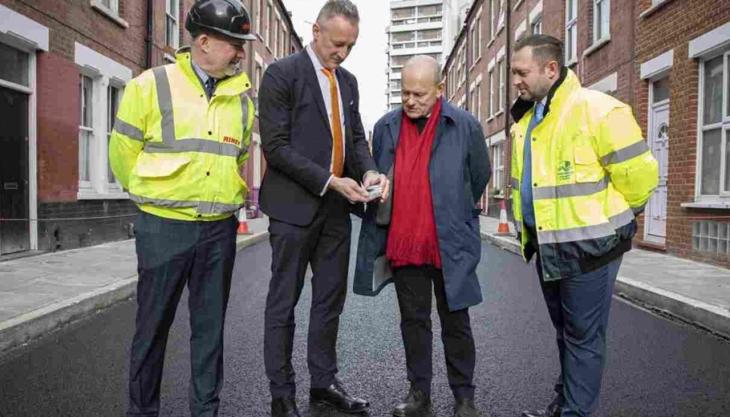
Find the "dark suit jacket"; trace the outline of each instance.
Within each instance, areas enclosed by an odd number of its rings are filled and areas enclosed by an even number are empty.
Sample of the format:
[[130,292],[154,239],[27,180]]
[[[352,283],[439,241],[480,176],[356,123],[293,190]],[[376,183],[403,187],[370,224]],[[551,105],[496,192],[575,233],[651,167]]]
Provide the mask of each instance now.
[[[332,135],[330,125],[321,91],[313,65],[307,53],[304,49],[270,65],[263,76],[259,96],[259,117],[263,152],[267,161],[267,168],[260,191],[260,205],[262,210],[273,219],[301,226],[310,224],[322,201],[321,193],[331,174],[330,170],[332,146]],[[345,156],[344,175],[360,182],[365,172],[376,169],[368,147],[359,112],[359,96],[356,78],[352,74],[340,67],[336,71],[343,107],[345,131]]]

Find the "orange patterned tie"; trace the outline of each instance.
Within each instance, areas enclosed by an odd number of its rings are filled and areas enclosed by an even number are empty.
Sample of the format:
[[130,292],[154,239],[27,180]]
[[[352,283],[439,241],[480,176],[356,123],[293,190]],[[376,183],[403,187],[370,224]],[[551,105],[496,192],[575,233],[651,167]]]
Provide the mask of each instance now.
[[342,177],[344,167],[342,131],[339,100],[339,95],[335,78],[333,72],[327,68],[323,68],[322,70],[328,78],[330,84],[330,88],[332,112],[332,131],[333,135],[332,158],[332,174],[337,177]]

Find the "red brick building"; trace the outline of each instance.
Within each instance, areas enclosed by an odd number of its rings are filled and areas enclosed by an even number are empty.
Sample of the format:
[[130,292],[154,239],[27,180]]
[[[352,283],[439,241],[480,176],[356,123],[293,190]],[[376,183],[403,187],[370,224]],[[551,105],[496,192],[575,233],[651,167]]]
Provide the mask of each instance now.
[[[679,256],[730,266],[730,153],[730,67],[730,3],[720,0],[474,0],[464,26],[444,68],[448,99],[475,114],[483,124],[493,166],[493,178],[482,204],[488,214],[497,216],[500,199],[510,197],[508,188],[510,144],[505,134],[509,121],[504,119],[508,103],[515,97],[508,66],[510,51],[503,48],[529,33],[546,33],[565,41],[565,62],[579,77],[584,86],[608,93],[631,105],[652,150],[660,162],[660,185],[639,221],[638,244]],[[501,62],[506,65],[503,86]],[[464,87],[468,78],[469,88]]]
[[635,109],[650,146],[660,162],[660,185],[647,208],[643,240],[671,254],[730,267],[730,165],[728,143],[730,132],[730,3],[719,0],[708,1],[696,0],[642,0],[637,2],[635,51],[636,103]]
[[[176,48],[191,42],[184,28],[184,17],[194,0],[0,0],[0,118],[4,130],[0,134],[0,256],[12,253],[74,248],[130,237],[136,209],[113,177],[108,166],[107,142],[118,104],[126,82],[147,68],[173,62]],[[247,57],[258,57],[262,67],[293,49],[301,48],[301,44],[281,0],[247,0],[246,4],[254,16],[260,16],[254,26],[261,40],[247,47]],[[252,157],[246,171],[247,180],[255,191],[263,165],[258,145],[252,144]],[[253,59],[249,59],[249,74],[254,80],[256,68]],[[278,44],[264,42],[270,39],[278,39]]]

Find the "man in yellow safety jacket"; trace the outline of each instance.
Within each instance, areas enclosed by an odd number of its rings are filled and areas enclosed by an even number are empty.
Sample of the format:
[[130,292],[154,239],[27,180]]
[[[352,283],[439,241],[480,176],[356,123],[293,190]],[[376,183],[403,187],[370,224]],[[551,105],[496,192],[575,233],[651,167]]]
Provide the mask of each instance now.
[[193,45],[178,52],[176,63],[147,70],[127,84],[116,119],[109,146],[110,163],[115,176],[141,210],[134,226],[138,261],[137,312],[135,333],[131,348],[128,416],[158,416],[160,385],[167,338],[183,288],[188,286],[191,332],[191,351],[190,414],[197,417],[217,415],[223,372],[223,342],[224,322],[234,261],[237,220],[234,214],[243,204],[247,188],[238,171],[246,159],[254,116],[253,103],[246,94],[251,82],[240,69],[244,54],[244,42],[256,39],[250,32],[250,16],[239,0],[198,0],[187,14],[186,27],[193,37]]
[[537,271],[551,320],[556,330],[560,357],[561,373],[555,386],[556,395],[545,411],[524,411],[524,417],[589,416],[596,409],[605,358],[605,339],[612,292],[623,254],[631,248],[631,240],[636,231],[636,217],[642,210],[658,183],[658,165],[646,144],[629,106],[605,94],[582,88],[575,74],[563,66],[563,44],[558,39],[545,35],[533,35],[516,42],[512,63],[513,83],[520,95],[511,111],[515,122],[512,128],[512,208],[526,262],[535,254]]

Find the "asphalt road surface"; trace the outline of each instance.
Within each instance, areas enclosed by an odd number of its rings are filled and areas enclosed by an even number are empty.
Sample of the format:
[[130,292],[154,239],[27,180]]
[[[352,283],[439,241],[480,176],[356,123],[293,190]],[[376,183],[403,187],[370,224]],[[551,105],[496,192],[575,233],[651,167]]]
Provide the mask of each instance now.
[[[608,357],[598,416],[688,416],[709,417],[730,415],[730,343],[696,328],[662,318],[615,298],[610,319]],[[133,327],[135,304],[128,300],[0,358],[0,417],[94,416],[123,416],[125,408],[128,353]],[[544,406],[552,397],[552,383],[558,372],[557,350],[533,266],[524,264],[520,258],[484,242],[482,250],[482,262],[478,270],[485,301],[470,311],[477,350],[477,405],[483,416],[517,417],[522,409]],[[349,295],[341,323],[338,349],[341,378],[348,390],[371,401],[370,416],[387,416],[408,389],[394,288],[389,286],[376,298]],[[221,416],[268,416],[270,398],[264,372],[262,347],[264,306],[270,272],[270,247],[266,242],[238,252],[227,320],[225,368],[226,380],[222,395]],[[162,416],[186,416],[189,372],[189,333],[187,303],[183,297],[169,338],[162,391]],[[308,405],[309,376],[306,367],[306,334],[311,287],[307,284],[298,306],[294,364],[297,375],[299,406],[305,416],[337,417],[341,414]],[[447,384],[438,321],[434,307],[434,407],[438,416],[451,416],[452,398]]]

